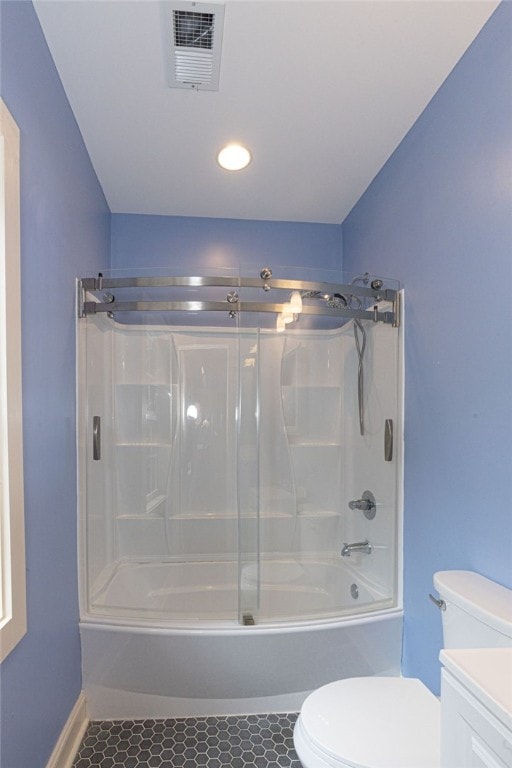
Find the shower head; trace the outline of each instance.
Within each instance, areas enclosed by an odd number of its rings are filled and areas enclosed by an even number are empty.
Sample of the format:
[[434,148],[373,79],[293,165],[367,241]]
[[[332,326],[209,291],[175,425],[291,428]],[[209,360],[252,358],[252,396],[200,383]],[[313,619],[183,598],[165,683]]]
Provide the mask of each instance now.
[[341,294],[336,293],[326,299],[327,305],[332,308],[339,308],[346,307],[350,304],[346,297]]
[[326,302],[327,306],[334,308],[347,307],[349,303],[348,299],[343,295],[338,293],[330,294],[312,290],[310,291],[302,291],[301,293],[302,299],[319,299]]

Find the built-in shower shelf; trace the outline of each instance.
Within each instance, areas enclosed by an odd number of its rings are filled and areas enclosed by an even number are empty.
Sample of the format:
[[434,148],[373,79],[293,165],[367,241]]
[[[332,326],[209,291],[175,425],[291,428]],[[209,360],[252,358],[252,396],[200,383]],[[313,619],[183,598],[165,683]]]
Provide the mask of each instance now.
[[172,444],[168,442],[156,442],[142,441],[138,442],[131,441],[127,442],[116,442],[114,446],[121,448],[163,448],[170,449],[172,446]]
[[[309,517],[314,518],[330,518],[339,516],[339,511],[323,509],[306,504],[299,508],[299,512],[284,512],[276,510],[268,509],[260,511],[259,515],[259,519],[293,520],[297,517],[305,518]],[[235,520],[238,516],[237,512],[212,512],[211,514],[203,512],[199,512],[180,515],[170,515],[168,520],[175,521],[192,521],[207,520],[211,521],[218,520]],[[252,516],[245,514],[241,516],[241,520],[253,520],[258,516],[254,512]],[[134,515],[125,515],[124,517],[133,519]],[[136,516],[141,519],[145,519],[144,514]]]
[[339,512],[335,510],[329,509],[324,509],[316,507],[307,503],[306,503],[299,506],[298,516],[302,518],[326,518],[339,517]]
[[288,435],[289,445],[294,448],[298,447],[301,448],[320,448],[327,447],[338,448],[342,446],[340,441],[307,440],[305,440],[299,437],[292,435]]
[[291,389],[304,391],[305,390],[313,391],[316,390],[331,390],[339,392],[342,390],[339,384],[322,383],[321,381],[312,383],[282,383],[281,387],[283,390],[287,390]]

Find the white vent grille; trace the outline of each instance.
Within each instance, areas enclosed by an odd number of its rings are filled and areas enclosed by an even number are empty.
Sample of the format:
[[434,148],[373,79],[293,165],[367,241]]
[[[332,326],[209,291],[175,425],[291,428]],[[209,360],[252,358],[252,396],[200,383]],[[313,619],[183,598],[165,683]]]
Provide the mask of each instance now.
[[175,50],[175,70],[176,78],[180,83],[203,84],[212,82],[213,67],[211,54],[208,52],[185,50]]
[[212,13],[203,13],[192,11],[187,11],[175,9],[173,12],[174,32],[174,42],[177,47],[189,47],[206,49],[211,50],[213,46],[215,15]]
[[167,80],[170,87],[214,90],[218,90],[220,69],[220,60],[224,12],[224,6],[220,4],[210,4],[194,2],[164,2],[163,8],[167,62]]

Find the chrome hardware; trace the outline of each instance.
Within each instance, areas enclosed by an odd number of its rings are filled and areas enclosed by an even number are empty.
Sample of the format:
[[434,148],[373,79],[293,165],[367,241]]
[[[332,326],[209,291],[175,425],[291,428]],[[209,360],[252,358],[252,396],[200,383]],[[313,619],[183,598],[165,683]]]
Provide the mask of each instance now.
[[353,583],[350,588],[351,597],[355,600],[356,599],[358,599],[359,595],[359,591],[357,583]]
[[236,311],[230,310],[228,314],[230,319],[232,319],[236,318],[237,313],[235,312]]
[[[316,316],[324,315],[338,319],[371,320],[398,325],[398,291],[382,288],[378,293],[378,297],[387,302],[393,302],[393,311],[364,309],[364,299],[376,301],[376,292],[368,285],[366,275],[361,277],[363,285],[317,282],[276,278],[269,282],[273,271],[266,267],[261,270],[261,277],[208,276],[190,275],[186,276],[128,277],[104,278],[100,273],[97,277],[80,279],[78,308],[81,317],[110,311],[121,312],[172,312],[201,311],[216,312],[225,310],[225,301],[207,301],[185,300],[189,295],[186,288],[219,287],[224,286],[228,291],[239,292],[241,288],[258,288],[269,294],[275,290],[299,291],[303,298],[334,297],[333,301],[308,302],[303,305],[302,314]],[[281,313],[283,303],[272,302],[266,297],[261,301],[238,301],[237,310],[245,312]],[[148,290],[146,299],[132,293],[134,298],[126,301],[118,295],[116,290],[125,288],[150,289],[182,288],[186,290],[181,294],[166,291],[157,297]],[[88,293],[115,293],[116,301],[102,300],[97,295],[95,301],[86,300]],[[347,306],[343,300],[334,301],[338,296],[347,299]]]
[[372,492],[367,490],[363,492],[361,499],[353,500],[348,503],[349,508],[352,510],[360,510],[368,520],[374,519],[376,512],[376,504],[375,497]]
[[78,318],[82,318],[86,316],[84,305],[85,301],[85,290],[82,279],[76,279],[76,302],[77,312]]
[[238,302],[239,296],[237,292],[235,291],[231,291],[233,292],[228,293],[226,298],[229,303],[234,303]]
[[371,554],[372,550],[372,545],[366,540],[364,541],[351,544],[344,543],[341,552],[341,557],[349,557],[353,553],[361,552],[367,554]]
[[445,611],[446,609],[446,604],[444,600],[436,598],[435,596],[430,593],[429,593],[428,597],[441,611]]
[[380,279],[374,279],[370,284],[372,289],[376,290],[380,290],[381,289],[383,285],[383,281]]
[[393,419],[385,419],[384,442],[384,460],[388,462],[392,461],[393,457]]
[[396,327],[396,328],[400,327],[401,319],[401,295],[398,290],[392,300],[393,305],[392,320],[392,327]]
[[93,416],[93,460],[97,461],[101,459],[101,416]]

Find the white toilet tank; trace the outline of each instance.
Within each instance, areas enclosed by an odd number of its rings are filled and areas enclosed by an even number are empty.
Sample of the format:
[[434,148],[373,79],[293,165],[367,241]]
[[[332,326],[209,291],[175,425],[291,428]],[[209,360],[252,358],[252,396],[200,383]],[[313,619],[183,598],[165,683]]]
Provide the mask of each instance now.
[[512,647],[512,590],[503,587],[476,573],[468,571],[441,571],[434,574],[434,584],[435,588],[446,605],[446,610],[442,610],[444,648],[471,648]]

